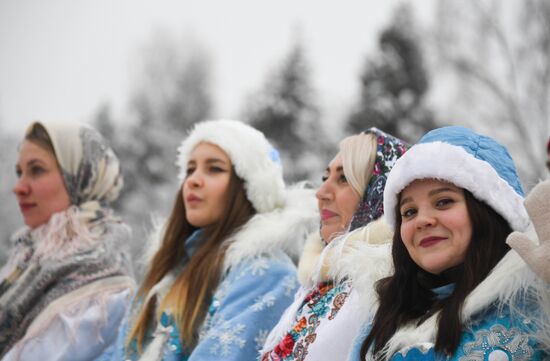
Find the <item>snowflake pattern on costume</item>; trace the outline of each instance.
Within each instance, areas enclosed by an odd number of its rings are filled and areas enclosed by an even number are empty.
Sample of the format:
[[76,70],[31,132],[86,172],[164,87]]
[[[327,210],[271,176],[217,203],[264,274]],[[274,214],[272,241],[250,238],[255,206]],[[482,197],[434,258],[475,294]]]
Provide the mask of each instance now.
[[263,276],[269,268],[269,264],[266,258],[258,258],[253,261],[251,265],[251,269],[250,271],[252,276]]
[[214,355],[219,356],[228,357],[232,352],[231,347],[236,346],[243,349],[247,341],[239,336],[245,331],[246,327],[244,324],[234,324],[226,320],[221,316],[216,324],[212,324],[210,329],[205,336],[205,340],[211,339],[210,340],[214,341],[210,350]]
[[292,276],[287,276],[283,279],[282,283],[285,290],[285,295],[289,297],[293,295],[297,287],[297,282],[296,277]]
[[465,344],[463,348],[465,356],[461,357],[459,361],[482,361],[486,359],[484,355],[489,355],[489,359],[499,360],[496,355],[506,355],[508,360],[521,361],[531,360],[534,350],[529,344],[529,337],[519,329],[515,327],[509,329],[500,324],[496,324],[488,330],[483,330],[476,332],[475,341]]
[[272,307],[275,303],[276,299],[274,295],[268,293],[257,298],[251,308],[254,312],[258,312],[263,311],[267,308]]
[[257,351],[259,352],[263,347],[269,334],[269,330],[265,329],[261,329],[256,336],[255,335],[254,342],[255,342]]

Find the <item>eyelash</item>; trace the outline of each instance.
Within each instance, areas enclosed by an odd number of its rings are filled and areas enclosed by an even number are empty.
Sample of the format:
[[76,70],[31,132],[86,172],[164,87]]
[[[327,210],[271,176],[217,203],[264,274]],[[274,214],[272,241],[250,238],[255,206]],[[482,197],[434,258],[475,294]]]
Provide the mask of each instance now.
[[[29,174],[32,176],[36,176],[40,175],[46,171],[43,167],[39,166],[31,166],[30,169]],[[16,174],[17,178],[22,178],[20,177],[24,174],[23,173],[21,169],[16,169]]]
[[[416,209],[408,208],[410,209],[407,209],[402,212],[401,213],[401,217],[405,219],[408,218],[412,217],[416,212]],[[414,212],[414,214],[409,213],[411,212]]]
[[44,168],[43,168],[39,166],[35,166],[31,167],[31,174],[33,175],[37,175],[41,174],[45,171]]
[[[451,198],[444,198],[437,200],[435,203],[435,207],[438,208],[443,208],[455,202],[455,200]],[[401,217],[405,219],[414,216],[416,213],[416,209],[412,208],[408,208],[401,212]]]
[[[345,175],[343,174],[341,174],[338,178],[338,182],[345,183],[347,183],[347,179]],[[329,177],[327,176],[322,176],[321,180],[322,182],[323,183],[327,181]]]

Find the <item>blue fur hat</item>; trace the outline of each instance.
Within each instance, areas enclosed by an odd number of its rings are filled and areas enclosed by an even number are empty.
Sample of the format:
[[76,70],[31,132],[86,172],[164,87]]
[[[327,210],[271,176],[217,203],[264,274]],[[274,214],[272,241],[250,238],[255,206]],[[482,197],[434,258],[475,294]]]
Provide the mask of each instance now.
[[523,201],[524,195],[514,163],[506,148],[491,138],[480,135],[467,128],[456,126],[450,126],[436,129],[429,132],[401,158],[397,161],[388,178],[384,194],[384,207],[388,222],[393,225],[396,221],[395,208],[398,201],[400,192],[415,180],[430,178],[449,182],[457,186],[469,190],[477,199],[486,203],[506,219],[514,230],[524,231],[530,222]]

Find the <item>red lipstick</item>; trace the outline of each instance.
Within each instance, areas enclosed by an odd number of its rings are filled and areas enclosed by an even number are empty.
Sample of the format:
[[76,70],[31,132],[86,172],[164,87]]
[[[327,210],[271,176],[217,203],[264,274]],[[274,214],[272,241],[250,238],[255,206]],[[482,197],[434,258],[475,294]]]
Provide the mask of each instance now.
[[444,237],[431,236],[423,238],[420,242],[419,245],[421,247],[427,248],[432,246],[440,242],[441,241],[447,239]]

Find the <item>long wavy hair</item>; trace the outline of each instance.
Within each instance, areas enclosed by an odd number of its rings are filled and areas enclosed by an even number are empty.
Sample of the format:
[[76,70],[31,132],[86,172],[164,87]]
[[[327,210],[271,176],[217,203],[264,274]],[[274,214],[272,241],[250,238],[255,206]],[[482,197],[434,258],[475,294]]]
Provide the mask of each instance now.
[[395,272],[392,276],[378,281],[376,288],[379,300],[379,307],[375,315],[371,330],[361,347],[361,356],[363,360],[370,349],[376,360],[386,359],[384,347],[398,329],[407,324],[420,324],[429,316],[439,311],[435,348],[436,352],[452,356],[459,344],[464,325],[461,320],[461,311],[466,297],[489,273],[504,256],[510,248],[505,242],[506,237],[513,231],[507,221],[489,206],[478,200],[468,191],[464,190],[465,201],[472,226],[472,238],[468,247],[463,265],[464,270],[451,295],[444,300],[436,301],[431,291],[424,289],[417,283],[417,275],[420,268],[411,258],[401,238],[400,231],[402,221],[398,205],[395,213],[397,218],[394,233],[392,248],[392,255]]
[[150,264],[137,298],[143,300],[154,286],[166,275],[180,265],[184,259],[188,260],[184,269],[177,275],[174,283],[162,301],[153,297],[142,304],[135,322],[132,327],[127,340],[128,345],[135,340],[140,353],[147,329],[153,324],[154,318],[158,318],[163,311],[169,309],[180,331],[180,339],[185,347],[192,348],[196,345],[199,328],[203,322],[207,312],[208,304],[219,282],[222,270],[225,252],[228,245],[228,239],[256,213],[252,205],[246,197],[243,180],[237,176],[232,167],[227,193],[228,197],[220,221],[203,229],[199,242],[200,246],[191,258],[184,249],[184,241],[197,229],[187,221],[185,208],[180,188],[176,195],[174,204],[160,246]]

